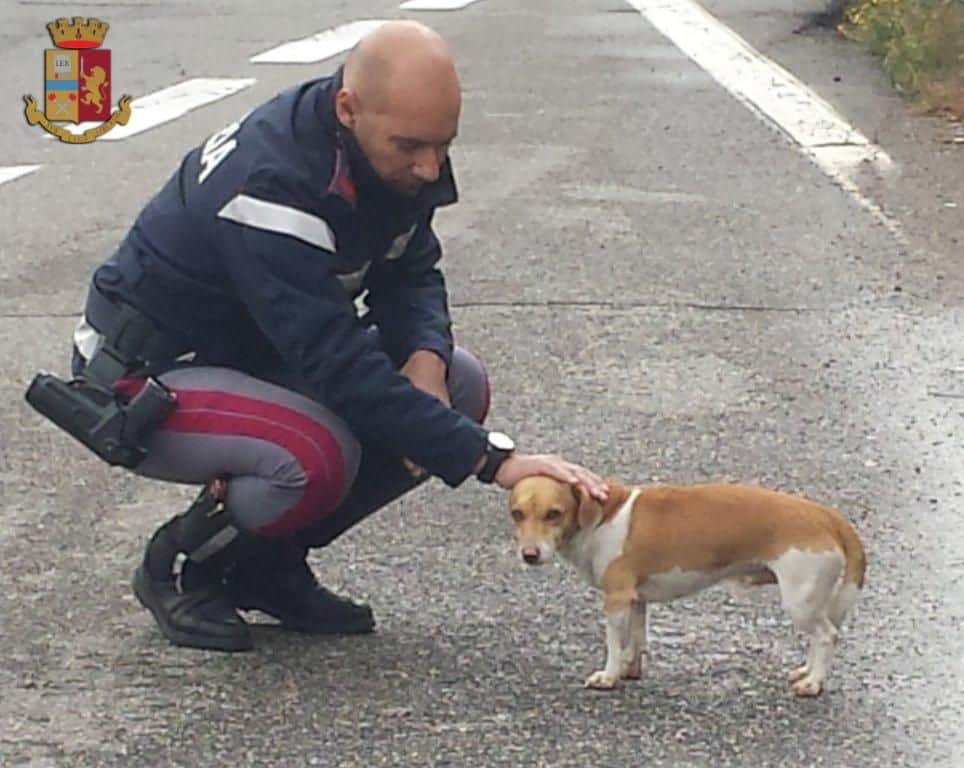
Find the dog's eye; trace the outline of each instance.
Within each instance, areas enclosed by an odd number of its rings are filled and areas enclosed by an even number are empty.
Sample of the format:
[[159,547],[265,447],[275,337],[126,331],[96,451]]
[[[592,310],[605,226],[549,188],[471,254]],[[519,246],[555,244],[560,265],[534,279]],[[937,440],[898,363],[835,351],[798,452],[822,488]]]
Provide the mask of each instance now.
[[516,522],[520,522],[523,518],[523,512],[519,509],[512,509],[511,512],[512,519]]
[[553,508],[548,510],[545,515],[545,521],[552,521],[556,520],[560,518],[562,514],[561,510]]

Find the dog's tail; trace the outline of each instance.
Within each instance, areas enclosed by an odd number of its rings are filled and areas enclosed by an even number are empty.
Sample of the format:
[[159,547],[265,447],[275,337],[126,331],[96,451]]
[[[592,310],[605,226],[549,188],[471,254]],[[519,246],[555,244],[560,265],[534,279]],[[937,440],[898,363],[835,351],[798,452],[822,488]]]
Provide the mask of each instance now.
[[844,571],[841,579],[836,586],[830,600],[828,608],[828,617],[838,629],[842,624],[844,619],[853,607],[864,584],[866,567],[866,554],[862,543],[852,525],[843,518],[835,518],[835,533],[845,557]]

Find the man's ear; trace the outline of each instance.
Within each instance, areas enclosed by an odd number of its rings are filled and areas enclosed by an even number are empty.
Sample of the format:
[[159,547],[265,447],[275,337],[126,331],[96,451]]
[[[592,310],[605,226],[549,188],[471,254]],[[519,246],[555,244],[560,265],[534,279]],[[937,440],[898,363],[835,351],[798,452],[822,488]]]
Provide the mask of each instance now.
[[598,515],[600,510],[599,504],[590,495],[587,489],[581,484],[575,484],[570,486],[577,503],[576,519],[579,527],[584,528],[594,522]]
[[344,127],[350,130],[354,130],[357,119],[358,105],[356,94],[352,90],[343,87],[335,94],[334,106],[337,119]]

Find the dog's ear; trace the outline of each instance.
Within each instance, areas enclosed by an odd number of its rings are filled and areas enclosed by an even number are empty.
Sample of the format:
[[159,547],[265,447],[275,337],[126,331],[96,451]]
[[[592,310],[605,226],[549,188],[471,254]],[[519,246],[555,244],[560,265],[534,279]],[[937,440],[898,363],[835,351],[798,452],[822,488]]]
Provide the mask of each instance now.
[[591,497],[587,489],[581,484],[578,483],[570,486],[577,503],[576,517],[577,523],[580,528],[584,528],[590,525],[596,518],[600,510],[599,504]]

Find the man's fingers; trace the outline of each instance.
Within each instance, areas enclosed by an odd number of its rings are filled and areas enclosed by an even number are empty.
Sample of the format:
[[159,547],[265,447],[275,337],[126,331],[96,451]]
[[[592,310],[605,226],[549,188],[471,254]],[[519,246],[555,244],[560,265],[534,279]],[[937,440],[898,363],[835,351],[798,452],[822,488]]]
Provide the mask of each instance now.
[[600,480],[588,486],[591,494],[597,498],[598,500],[605,501],[607,497],[608,487],[606,483]]
[[604,501],[608,498],[607,494],[607,490],[604,485],[585,481],[580,479],[579,484],[583,485],[592,497],[599,501]]
[[594,482],[602,484],[603,483],[603,479],[593,471],[578,465],[574,465],[574,469],[583,477]]
[[403,458],[403,462],[405,467],[413,478],[418,479],[422,477],[425,473],[424,469],[415,464],[407,458]]
[[590,495],[594,497],[597,501],[604,502],[608,499],[608,493],[604,486],[594,487],[589,487],[589,491]]
[[549,475],[562,482],[572,484],[578,482],[578,477],[567,464],[549,460],[544,465],[545,469]]
[[[608,486],[598,475],[579,465],[567,461],[556,455],[544,455],[516,456],[515,460],[520,464],[513,464],[512,471],[502,475],[501,483],[506,487],[510,487],[523,478],[535,475],[545,475],[570,485],[583,485],[591,496],[598,501],[605,502],[608,497]],[[508,471],[508,462],[505,466]]]
[[548,472],[558,480],[571,484],[581,483],[588,489],[593,496],[601,500],[605,500],[605,484],[601,478],[594,473],[578,465],[573,464],[557,457],[550,457],[545,465]]
[[594,473],[579,466],[578,470],[579,480],[586,488],[589,491],[590,495],[599,501],[605,501],[607,498],[607,485],[603,479]]

